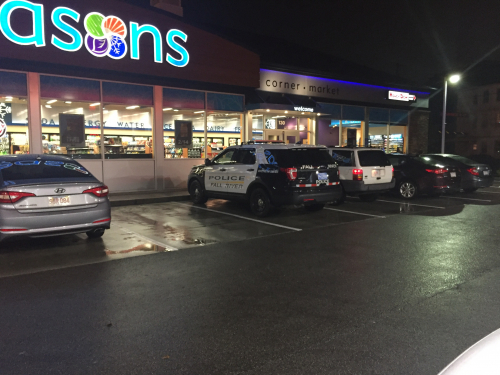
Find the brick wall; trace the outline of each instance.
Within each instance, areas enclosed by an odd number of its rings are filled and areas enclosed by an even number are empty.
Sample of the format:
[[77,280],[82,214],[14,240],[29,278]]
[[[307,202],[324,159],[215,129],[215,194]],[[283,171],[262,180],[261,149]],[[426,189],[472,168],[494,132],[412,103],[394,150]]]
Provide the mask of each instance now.
[[429,120],[430,112],[423,110],[415,110],[410,112],[409,125],[409,138],[408,153],[426,153],[428,150],[428,140]]

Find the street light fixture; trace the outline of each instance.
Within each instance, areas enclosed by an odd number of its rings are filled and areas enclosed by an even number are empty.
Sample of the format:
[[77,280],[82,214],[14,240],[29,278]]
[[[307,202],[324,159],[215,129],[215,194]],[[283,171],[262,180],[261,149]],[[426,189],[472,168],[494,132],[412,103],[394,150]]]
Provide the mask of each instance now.
[[448,81],[453,84],[455,84],[460,81],[461,77],[457,73],[446,78],[445,79],[444,94],[443,105],[442,126],[442,132],[441,153],[444,154],[445,152],[445,137],[446,121],[446,117],[447,95],[447,91]]

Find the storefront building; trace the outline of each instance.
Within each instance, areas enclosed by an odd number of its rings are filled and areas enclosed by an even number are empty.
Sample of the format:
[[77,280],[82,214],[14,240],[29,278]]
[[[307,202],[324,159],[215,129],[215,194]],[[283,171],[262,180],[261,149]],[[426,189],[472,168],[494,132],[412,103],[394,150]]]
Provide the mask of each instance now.
[[148,10],[115,0],[75,2],[52,0],[36,2],[9,0],[0,2],[0,151],[3,155],[29,153],[61,154],[76,158],[98,178],[106,183],[113,192],[148,191],[184,187],[189,169],[207,157],[213,157],[225,147],[242,143],[244,117],[244,92],[259,86],[259,58],[256,54],[216,36],[186,24],[178,18],[157,10]]
[[252,139],[281,140],[289,143],[317,144],[332,146],[341,146],[377,147],[384,149],[387,153],[396,152],[419,152],[419,146],[417,142],[410,143],[410,139],[427,138],[429,92],[427,92],[350,82],[265,69],[260,70],[260,87],[253,98],[247,101],[247,121],[248,127],[247,138]]

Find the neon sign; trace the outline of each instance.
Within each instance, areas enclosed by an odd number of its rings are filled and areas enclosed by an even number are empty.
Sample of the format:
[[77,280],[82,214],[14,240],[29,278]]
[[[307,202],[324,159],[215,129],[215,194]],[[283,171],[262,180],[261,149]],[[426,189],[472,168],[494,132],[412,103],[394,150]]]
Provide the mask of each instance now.
[[[188,65],[190,56],[187,50],[181,43],[187,43],[188,37],[182,30],[170,29],[166,35],[167,44],[174,54],[167,53],[164,59],[163,50],[163,39],[159,30],[154,26],[146,24],[142,26],[135,22],[130,22],[128,26],[124,21],[113,15],[106,16],[97,12],[92,12],[83,17],[83,25],[86,32],[85,38],[73,25],[80,22],[81,16],[77,11],[66,7],[57,7],[52,11],[51,18],[53,24],[56,28],[70,37],[71,42],[63,41],[55,35],[51,35],[51,44],[66,52],[75,52],[80,50],[84,44],[89,53],[96,57],[107,57],[118,60],[124,58],[128,52],[128,47],[126,39],[129,28],[130,32],[129,40],[130,44],[130,59],[139,60],[139,44],[141,36],[145,33],[151,34],[154,41],[154,62],[161,63],[165,61],[175,67],[184,67]],[[34,45],[38,47],[45,47],[44,5],[24,0],[7,0],[0,7],[0,31],[10,41],[16,44],[24,46]],[[31,14],[32,28],[31,35],[19,35],[13,29],[11,23],[12,13],[17,10],[28,10]]]
[[392,100],[405,101],[413,101],[413,102],[417,100],[416,95],[415,95],[408,93],[401,92],[395,91],[388,91],[388,99]]

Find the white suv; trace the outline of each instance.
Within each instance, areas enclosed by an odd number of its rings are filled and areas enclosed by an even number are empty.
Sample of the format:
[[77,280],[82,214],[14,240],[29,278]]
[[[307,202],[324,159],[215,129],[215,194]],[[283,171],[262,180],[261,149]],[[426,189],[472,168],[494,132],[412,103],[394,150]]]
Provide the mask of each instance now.
[[219,198],[233,200],[245,200],[249,202],[251,210],[255,215],[263,217],[269,214],[272,208],[284,205],[303,205],[309,210],[314,211],[322,209],[326,203],[333,202],[340,199],[342,195],[339,180],[337,165],[325,146],[317,146],[278,144],[244,144],[246,145],[228,147],[212,160],[206,160],[204,165],[193,167],[188,178],[188,189],[194,203],[203,204],[210,198]]
[[380,194],[390,190],[395,187],[394,170],[389,160],[384,152],[380,149],[368,148],[351,148],[327,147],[330,153],[339,166],[339,175],[343,191],[343,199],[345,195],[354,196],[358,196],[363,201],[370,202],[376,200]]

